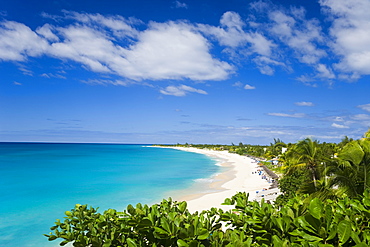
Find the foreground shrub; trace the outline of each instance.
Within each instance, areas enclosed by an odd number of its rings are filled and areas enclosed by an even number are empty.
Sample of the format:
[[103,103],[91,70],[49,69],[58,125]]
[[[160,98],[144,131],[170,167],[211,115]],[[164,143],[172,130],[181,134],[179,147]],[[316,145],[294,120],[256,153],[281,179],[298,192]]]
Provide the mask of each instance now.
[[367,190],[362,199],[351,199],[347,198],[336,201],[328,200],[323,202],[316,198],[307,203],[303,200],[297,197],[290,200],[283,206],[279,207],[263,202],[249,201],[246,193],[239,193],[231,198],[226,199],[224,204],[234,205],[235,209],[231,211],[225,211],[213,208],[209,210],[192,214],[188,212],[186,202],[175,202],[170,199],[151,206],[138,204],[134,207],[130,204],[124,212],[120,212],[110,209],[101,214],[94,208],[89,208],[85,205],[77,205],[71,211],[67,211],[64,222],[57,220],[56,225],[50,228],[55,232],[45,235],[49,240],[64,239],[59,245],[64,245],[70,242],[75,246],[179,246],[281,246],[318,246],[322,247],[333,246],[370,246],[370,196]]
[[124,212],[117,212],[116,210],[110,209],[101,214],[94,208],[89,208],[85,205],[76,205],[74,209],[65,213],[66,215],[64,222],[57,221],[55,226],[50,228],[55,232],[46,235],[50,241],[59,238],[65,239],[59,245],[64,245],[72,241],[74,246],[129,246],[211,246],[208,239],[211,233],[220,228],[221,224],[217,223],[215,209],[201,213],[190,214],[186,207],[186,202],[174,202],[170,199],[164,200],[159,204],[155,204],[151,206],[138,204],[134,207],[130,204]]
[[341,246],[370,246],[370,228],[369,224],[370,210],[370,197],[368,192],[366,192],[364,198],[361,200],[347,198],[336,202],[329,200],[323,202],[316,198],[311,201],[308,205],[302,200],[297,197],[292,199],[285,205],[279,208],[266,203],[250,202],[244,193],[240,193],[231,198],[226,200],[226,203],[235,205],[236,209],[234,213],[227,212],[221,215],[221,220],[227,222],[236,233],[242,233],[241,237],[246,236],[251,239],[251,246]]

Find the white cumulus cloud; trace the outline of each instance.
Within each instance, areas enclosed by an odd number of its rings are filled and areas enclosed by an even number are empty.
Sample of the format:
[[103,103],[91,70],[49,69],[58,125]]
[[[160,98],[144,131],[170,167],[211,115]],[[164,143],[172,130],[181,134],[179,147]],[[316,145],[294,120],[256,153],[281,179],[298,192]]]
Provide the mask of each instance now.
[[49,24],[48,24],[43,25],[43,26],[36,29],[36,33],[40,35],[46,39],[52,41],[59,41],[59,40],[58,36],[53,33],[54,29],[54,27]]
[[252,90],[256,88],[255,86],[252,86],[248,84],[247,83],[244,87],[244,89],[248,90]]
[[318,72],[317,76],[322,78],[333,79],[336,77],[332,70],[333,69],[328,68],[325,64],[318,64],[316,68]]
[[370,115],[364,114],[357,114],[350,117],[354,120],[363,121],[365,121],[370,120]]
[[370,104],[366,104],[357,106],[359,108],[366,111],[370,112]]
[[242,82],[238,81],[236,82],[232,85],[232,86],[240,88],[243,88],[247,90],[252,90],[256,88],[257,87],[247,84],[244,85]]
[[193,80],[225,80],[233,70],[233,67],[229,64],[213,58],[209,51],[210,45],[206,39],[200,34],[193,30],[192,26],[185,23],[170,22],[166,23],[151,23],[150,27],[139,35],[139,41],[129,49],[122,51],[128,62],[126,66],[125,73],[129,73],[132,78],[138,77],[144,79],[150,79],[154,80],[165,79],[178,79],[187,78]]
[[40,56],[46,52],[48,47],[48,42],[39,36],[28,27],[24,24],[12,21],[4,21],[0,23],[0,60],[11,61],[22,61],[26,60],[30,56],[34,56],[32,57]]
[[152,22],[143,30],[136,30],[132,23],[121,17],[107,17],[97,14],[81,14],[73,12],[65,12],[67,17],[75,22],[66,26],[54,26],[46,24],[34,31],[25,25],[20,23],[6,21],[0,22],[0,60],[13,61],[26,61],[28,57],[34,57],[44,55],[63,60],[71,60],[79,63],[85,68],[94,72],[119,75],[124,78],[138,81],[145,80],[188,79],[195,80],[223,80],[228,78],[230,74],[234,72],[234,67],[228,63],[215,58],[211,53],[211,46],[208,40],[198,32],[193,25],[182,22],[170,22],[160,23]]
[[346,129],[350,127],[347,126],[334,123],[331,125],[331,126],[335,128]]
[[200,89],[196,89],[192,87],[185,85],[182,85],[178,86],[169,86],[164,89],[160,90],[161,93],[166,95],[179,96],[185,96],[189,93],[194,93],[205,94],[206,96],[207,92],[205,91]]
[[323,37],[320,26],[318,21],[314,19],[309,20],[305,19],[305,13],[304,9],[293,9],[290,14],[284,12],[279,10],[273,11],[269,13],[269,17],[272,22],[270,31],[284,43],[293,50],[297,59],[301,62],[307,64],[315,64],[323,57],[327,55],[323,49],[319,48],[318,43],[323,42]]
[[304,101],[300,102],[296,102],[295,105],[300,106],[310,106],[308,107],[314,106],[314,103],[310,102],[307,102]]
[[370,25],[370,17],[369,13],[370,7],[370,1],[366,0],[319,0],[320,3],[332,17],[333,21],[330,32],[333,39],[332,46],[335,53],[341,57],[341,59],[337,65],[337,69],[341,70],[342,72],[351,74],[355,78],[362,75],[370,75],[370,31],[369,33]]
[[188,8],[188,5],[186,3],[178,1],[175,1],[174,3],[176,8]]
[[270,56],[272,52],[271,50],[276,46],[274,43],[257,30],[245,29],[246,23],[242,20],[240,15],[236,12],[228,11],[223,14],[220,20],[220,26],[217,27],[215,26],[200,24],[198,26],[199,30],[206,34],[206,35],[210,35],[216,39],[221,45],[229,47],[233,49],[244,47],[248,47],[248,53],[261,55],[264,56]]
[[243,83],[242,83],[239,81],[235,82],[232,86],[237,87],[243,87]]
[[283,117],[298,118],[302,118],[306,116],[304,113],[296,113],[292,114],[280,113],[269,113],[266,115],[274,116]]

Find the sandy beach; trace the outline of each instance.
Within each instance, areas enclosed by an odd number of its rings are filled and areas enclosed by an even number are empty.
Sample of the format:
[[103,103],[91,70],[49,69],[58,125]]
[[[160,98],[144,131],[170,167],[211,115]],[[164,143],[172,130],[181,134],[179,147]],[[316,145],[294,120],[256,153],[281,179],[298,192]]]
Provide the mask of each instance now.
[[[266,179],[262,179],[262,176],[258,175],[257,170],[261,169],[253,159],[235,154],[230,153],[227,151],[219,151],[200,149],[189,147],[168,147],[184,151],[200,153],[216,159],[220,160],[220,166],[227,167],[226,171],[216,175],[212,180],[213,181],[208,188],[200,188],[200,193],[193,194],[179,197],[180,198],[172,197],[176,200],[181,201],[185,200],[188,204],[188,208],[190,212],[200,211],[209,209],[213,207],[220,208],[228,210],[234,207],[226,205],[221,205],[225,198],[229,198],[239,192],[244,192],[249,193],[249,199],[251,200],[258,199],[256,191],[262,192],[263,189],[269,188],[271,184]],[[212,192],[208,192],[211,188]]]

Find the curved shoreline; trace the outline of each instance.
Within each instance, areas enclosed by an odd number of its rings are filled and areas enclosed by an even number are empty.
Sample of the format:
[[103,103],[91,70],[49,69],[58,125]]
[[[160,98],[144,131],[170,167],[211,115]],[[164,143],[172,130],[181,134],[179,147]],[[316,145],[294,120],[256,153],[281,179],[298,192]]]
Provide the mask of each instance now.
[[[257,199],[257,195],[256,191],[261,191],[264,189],[269,188],[271,184],[257,174],[257,170],[261,169],[254,160],[245,156],[241,156],[237,154],[228,153],[227,151],[219,151],[200,149],[189,147],[163,147],[166,148],[171,148],[179,150],[198,153],[206,155],[212,158],[220,159],[221,161],[220,166],[228,168],[227,170],[211,177],[212,181],[207,187],[198,188],[197,193],[191,193],[191,190],[184,190],[177,196],[172,196],[175,200],[182,201],[187,201],[189,211],[191,212],[207,210],[213,207],[220,208],[227,210],[233,208],[233,206],[221,205],[224,201],[225,198],[229,198],[239,192],[244,192],[249,193],[249,199],[252,200]],[[191,194],[185,194],[187,192]]]

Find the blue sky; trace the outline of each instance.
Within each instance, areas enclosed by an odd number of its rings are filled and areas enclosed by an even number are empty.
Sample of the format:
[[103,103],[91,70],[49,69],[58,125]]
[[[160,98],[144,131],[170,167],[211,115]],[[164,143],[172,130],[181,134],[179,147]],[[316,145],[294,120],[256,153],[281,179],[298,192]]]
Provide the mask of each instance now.
[[267,144],[277,137],[288,143],[309,137],[328,142],[339,142],[343,136],[358,138],[370,127],[370,4],[370,0],[268,1],[243,1],[239,0],[219,1],[148,1],[84,1],[80,0],[40,1],[1,1],[0,8],[0,141],[92,142],[147,143],[234,143]]

